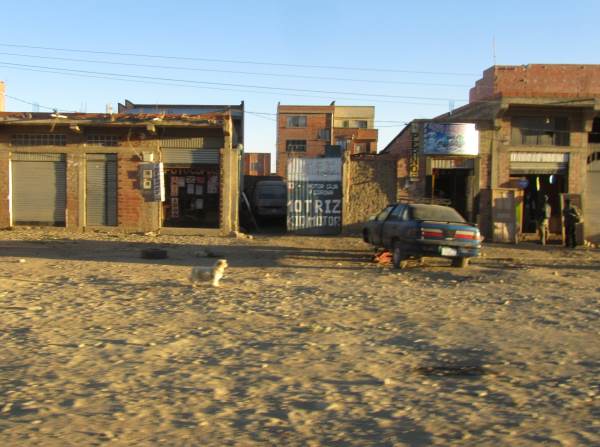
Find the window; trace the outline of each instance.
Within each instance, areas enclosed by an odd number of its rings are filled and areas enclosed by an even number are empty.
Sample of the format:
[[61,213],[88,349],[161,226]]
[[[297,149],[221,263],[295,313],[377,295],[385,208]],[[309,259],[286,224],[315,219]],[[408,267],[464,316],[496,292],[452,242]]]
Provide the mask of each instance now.
[[354,146],[354,153],[357,154],[364,153],[368,153],[368,144],[366,143],[355,143]]
[[533,116],[529,117],[513,117],[511,121],[511,139],[513,145],[532,145],[555,146],[567,146],[570,144],[569,121],[567,117],[554,117]]
[[113,147],[115,146],[119,146],[119,137],[116,135],[87,135],[86,139],[87,143],[91,145],[104,146],[109,146]]
[[48,145],[57,146],[66,146],[66,136],[63,134],[16,134],[12,136],[11,144],[15,146],[44,146]]
[[342,150],[346,150],[347,146],[348,140],[344,138],[336,138],[336,145],[338,145],[341,149]]
[[287,140],[286,143],[286,151],[289,152],[306,152],[306,140]]
[[368,126],[368,121],[366,120],[356,120],[355,123],[355,127],[358,128],[367,128]]
[[389,219],[392,220],[398,221],[405,220],[405,214],[406,206],[404,205],[398,205],[390,214]]
[[322,140],[326,140],[326,141],[330,140],[330,129],[324,128],[323,129],[319,129],[318,134],[318,139]]
[[383,221],[386,220],[389,215],[394,208],[394,206],[392,205],[387,207],[375,217],[375,220],[379,221]]
[[287,119],[287,127],[290,128],[305,128],[307,125],[307,117],[303,115],[298,115],[296,116],[288,116]]
[[600,143],[600,118],[595,118],[593,121],[593,126],[591,131],[588,135],[588,142],[594,144]]

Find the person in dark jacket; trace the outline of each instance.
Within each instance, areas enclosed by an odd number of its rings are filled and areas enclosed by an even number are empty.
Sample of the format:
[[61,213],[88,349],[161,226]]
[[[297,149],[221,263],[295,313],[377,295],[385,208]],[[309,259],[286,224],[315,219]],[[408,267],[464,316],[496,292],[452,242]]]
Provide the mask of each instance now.
[[581,215],[578,209],[567,199],[565,202],[565,208],[563,212],[565,230],[566,240],[566,246],[571,248],[575,248],[577,244],[576,231],[576,224],[581,222]]
[[538,217],[538,228],[540,239],[541,245],[546,245],[548,240],[549,230],[549,222],[551,215],[551,207],[549,204],[549,199],[548,195],[544,195],[542,204],[541,205]]

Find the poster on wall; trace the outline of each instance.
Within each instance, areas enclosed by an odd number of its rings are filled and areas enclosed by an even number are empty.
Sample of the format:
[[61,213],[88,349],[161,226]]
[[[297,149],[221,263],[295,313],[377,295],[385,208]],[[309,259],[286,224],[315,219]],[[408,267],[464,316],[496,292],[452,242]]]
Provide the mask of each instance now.
[[424,124],[423,131],[423,142],[424,154],[429,155],[478,155],[479,151],[479,132],[475,129],[475,124],[467,123],[436,123],[430,122]]
[[208,178],[207,187],[207,194],[216,194],[218,191],[218,176],[214,175],[213,175]]

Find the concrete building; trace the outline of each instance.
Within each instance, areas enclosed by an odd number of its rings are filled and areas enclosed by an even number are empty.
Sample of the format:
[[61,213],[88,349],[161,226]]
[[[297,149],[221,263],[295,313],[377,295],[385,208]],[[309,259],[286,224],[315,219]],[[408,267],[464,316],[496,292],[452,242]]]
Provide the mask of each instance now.
[[0,114],[0,227],[7,228],[19,225],[52,225],[80,231],[89,228],[119,229],[126,231],[153,231],[163,227],[190,227],[208,234],[227,234],[238,229],[238,216],[240,151],[233,144],[233,122],[229,112],[194,115],[146,114],[76,114],[4,112]]
[[584,236],[592,241],[600,239],[600,119],[600,65],[528,65],[524,66],[494,66],[486,70],[481,78],[471,90],[469,104],[432,120],[414,120],[381,152],[398,155],[397,174],[399,181],[399,197],[433,196],[450,200],[468,219],[477,221],[486,238],[500,241],[517,241],[521,234],[535,233],[535,221],[543,196],[548,194],[553,211],[549,229],[556,234],[562,232],[561,213],[565,198],[569,197],[583,209],[585,215]]
[[276,170],[278,175],[285,177],[288,158],[293,157],[313,158],[342,153],[359,154],[373,154],[377,152],[378,131],[374,127],[374,119],[375,109],[371,106],[338,106],[332,103],[327,106],[299,106],[278,104],[277,117],[277,165]]

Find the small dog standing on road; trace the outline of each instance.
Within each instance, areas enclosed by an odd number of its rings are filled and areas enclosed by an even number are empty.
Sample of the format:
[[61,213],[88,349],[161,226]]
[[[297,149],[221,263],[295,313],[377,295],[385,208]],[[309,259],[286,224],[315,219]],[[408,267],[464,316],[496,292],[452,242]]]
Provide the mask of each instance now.
[[218,287],[220,279],[224,276],[224,272],[228,265],[227,261],[224,259],[218,259],[212,267],[208,267],[198,266],[192,267],[190,275],[190,280],[194,286],[201,282],[206,282],[210,281],[213,287]]

